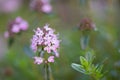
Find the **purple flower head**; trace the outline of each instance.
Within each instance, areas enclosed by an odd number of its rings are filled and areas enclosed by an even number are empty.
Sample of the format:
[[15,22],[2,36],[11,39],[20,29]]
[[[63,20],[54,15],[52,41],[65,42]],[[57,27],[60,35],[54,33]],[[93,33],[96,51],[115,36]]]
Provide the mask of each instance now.
[[45,51],[47,51],[47,53],[49,53],[53,52],[57,53],[57,48],[58,50],[60,41],[58,39],[58,35],[54,34],[54,31],[51,27],[50,29],[48,24],[46,24],[43,29],[37,28],[35,31],[34,29],[35,35],[33,35],[33,37],[31,41],[32,42],[31,47],[34,52],[36,52],[38,47],[41,46],[43,46]]
[[43,50],[46,54],[47,51],[48,55],[50,54],[54,55],[52,56],[51,56],[47,59],[48,61],[46,62],[54,62],[54,56],[55,56],[58,57],[59,57],[58,48],[59,48],[60,40],[58,40],[58,36],[59,35],[55,34],[55,30],[52,29],[52,27],[51,29],[47,23],[42,29],[40,28],[38,28],[35,30],[34,31],[35,34],[33,36],[31,40],[31,49],[35,52],[39,52],[40,49],[38,48],[42,48],[42,52]]
[[20,30],[25,31],[28,29],[28,22],[24,20],[20,17],[17,17],[15,20],[15,24],[17,25]]
[[90,18],[83,18],[80,23],[79,28],[81,31],[90,30],[88,31],[92,30],[96,30],[96,26],[95,25]]
[[30,7],[31,9],[39,12],[47,13],[48,14],[52,12],[52,7],[50,3],[50,0],[31,0]]
[[[26,31],[28,29],[28,25],[27,21],[23,20],[21,17],[18,17],[10,23],[8,27],[8,31],[5,32],[4,35],[6,38],[14,35],[15,34],[20,33],[22,31]],[[7,36],[8,35],[10,36]]]

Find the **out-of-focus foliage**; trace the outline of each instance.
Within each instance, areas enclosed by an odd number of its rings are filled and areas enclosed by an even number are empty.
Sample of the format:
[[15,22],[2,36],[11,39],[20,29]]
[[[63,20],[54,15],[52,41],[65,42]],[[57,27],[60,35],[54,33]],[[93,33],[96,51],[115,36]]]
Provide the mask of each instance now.
[[[40,27],[44,26],[45,22],[50,24],[52,28],[55,28],[56,32],[59,32],[61,41],[61,46],[59,51],[60,55],[61,56],[57,59],[56,59],[54,64],[51,64],[53,80],[94,80],[87,76],[82,74],[76,71],[72,68],[71,67],[71,63],[79,63],[79,56],[81,56],[85,55],[84,51],[81,49],[80,42],[81,31],[77,30],[77,27],[80,22],[81,18],[87,17],[91,19],[95,23],[98,30],[99,31],[93,32],[91,33],[89,41],[89,47],[93,49],[95,53],[96,57],[94,61],[94,64],[102,62],[103,60],[107,58],[103,64],[104,65],[105,65],[103,70],[108,71],[103,79],[104,80],[120,80],[120,29],[120,21],[119,23],[120,19],[119,13],[120,13],[119,7],[120,9],[120,4],[119,0],[51,0],[53,11],[51,14],[45,14],[41,12],[31,11],[30,7],[30,0],[22,0],[21,7],[17,10],[14,12],[6,13],[0,12],[0,80],[43,80],[43,65],[35,65],[33,62],[33,58],[31,57],[35,54],[29,49],[30,44],[30,40],[33,34],[33,29],[35,29],[40,26]],[[18,16],[20,16],[29,22],[29,29],[25,32],[20,35],[15,37],[15,40],[13,44],[9,49],[5,46],[7,46],[7,39],[4,38],[3,35],[6,30],[8,25],[10,21],[16,18]]]

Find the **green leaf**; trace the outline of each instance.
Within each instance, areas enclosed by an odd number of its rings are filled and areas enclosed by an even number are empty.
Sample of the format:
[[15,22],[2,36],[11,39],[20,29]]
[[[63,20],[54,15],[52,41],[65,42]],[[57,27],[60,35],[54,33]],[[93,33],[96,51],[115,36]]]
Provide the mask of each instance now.
[[99,66],[98,64],[94,66],[95,70],[97,70]]
[[83,66],[78,64],[72,63],[71,65],[73,69],[74,69],[79,72],[86,74],[86,72],[83,67]]
[[80,56],[80,60],[81,64],[82,65],[86,67],[88,66],[88,61],[82,56]]
[[102,69],[103,69],[103,65],[101,65],[101,67],[100,65],[96,71],[100,73],[101,73]]
[[92,63],[94,59],[94,51],[90,49],[90,50],[86,52],[86,56],[85,57],[89,63]]

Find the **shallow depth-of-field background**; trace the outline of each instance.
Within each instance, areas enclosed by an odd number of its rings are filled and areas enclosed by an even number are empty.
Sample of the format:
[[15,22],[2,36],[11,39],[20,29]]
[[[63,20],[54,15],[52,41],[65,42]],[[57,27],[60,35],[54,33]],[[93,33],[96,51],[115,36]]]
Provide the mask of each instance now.
[[[96,64],[100,64],[104,59],[104,71],[107,71],[103,80],[120,80],[120,1],[118,0],[51,0],[51,4],[53,8],[53,10],[51,14],[45,14],[41,12],[32,11],[29,6],[30,4],[30,0],[20,0],[22,1],[19,8],[16,11],[12,12],[7,12],[5,13],[1,11],[0,14],[0,80],[43,80],[43,64],[39,65],[35,65],[32,58],[30,56],[34,54],[29,50],[30,42],[30,38],[31,40],[33,33],[34,35],[33,29],[35,29],[38,27],[42,27],[47,23],[58,32],[59,32],[59,36],[61,40],[60,49],[59,48],[60,57],[54,61],[56,62],[55,63],[51,64],[53,79],[54,78],[53,80],[92,80],[90,77],[80,73],[71,68],[71,63],[79,63],[79,56],[85,55],[83,54],[80,44],[80,38],[81,34],[80,30],[76,27],[80,24],[80,20],[85,17],[90,18],[95,23],[98,30],[93,32],[90,36],[90,40],[89,47],[94,50],[96,56],[94,62]],[[17,16],[21,16],[24,19],[28,21],[29,25],[29,29],[21,34],[20,36],[16,36],[15,41],[11,47],[9,48],[7,45],[7,39],[3,36],[5,31],[6,31],[9,21],[10,21],[16,18]]]

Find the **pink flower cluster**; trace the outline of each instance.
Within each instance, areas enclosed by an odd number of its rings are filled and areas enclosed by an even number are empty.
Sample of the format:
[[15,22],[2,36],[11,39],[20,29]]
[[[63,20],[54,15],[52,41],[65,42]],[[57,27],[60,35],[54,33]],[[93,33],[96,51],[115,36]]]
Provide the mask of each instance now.
[[[38,65],[42,63],[43,63],[44,59],[45,58],[35,56],[34,59],[34,64],[38,64]],[[47,61],[50,62],[52,62],[53,64],[54,60],[54,56],[50,56]]]
[[22,1],[20,0],[0,0],[0,12],[5,13],[10,13],[16,11],[21,5]]
[[47,13],[47,14],[52,12],[52,7],[50,3],[50,0],[32,0],[30,4],[31,9],[34,10],[40,11],[46,13]]
[[24,20],[20,17],[17,17],[15,20],[10,23],[8,27],[8,32],[7,30],[4,34],[4,36],[7,38],[14,35],[16,33],[18,33],[22,31],[26,31],[28,28],[28,22]]
[[[52,53],[57,57],[59,57],[59,54],[57,50],[59,47],[60,40],[58,40],[58,35],[54,34],[54,31],[51,27],[50,29],[48,24],[47,24],[42,28],[44,29],[38,28],[35,30],[34,29],[35,35],[33,35],[33,38],[31,40],[31,49],[35,52],[37,52],[41,46],[43,49],[43,51],[47,52],[48,54]],[[54,56],[50,56],[48,59],[48,62],[54,62]],[[34,60],[35,58],[35,63],[42,61],[40,60],[41,58],[40,57],[38,58],[35,57]]]

